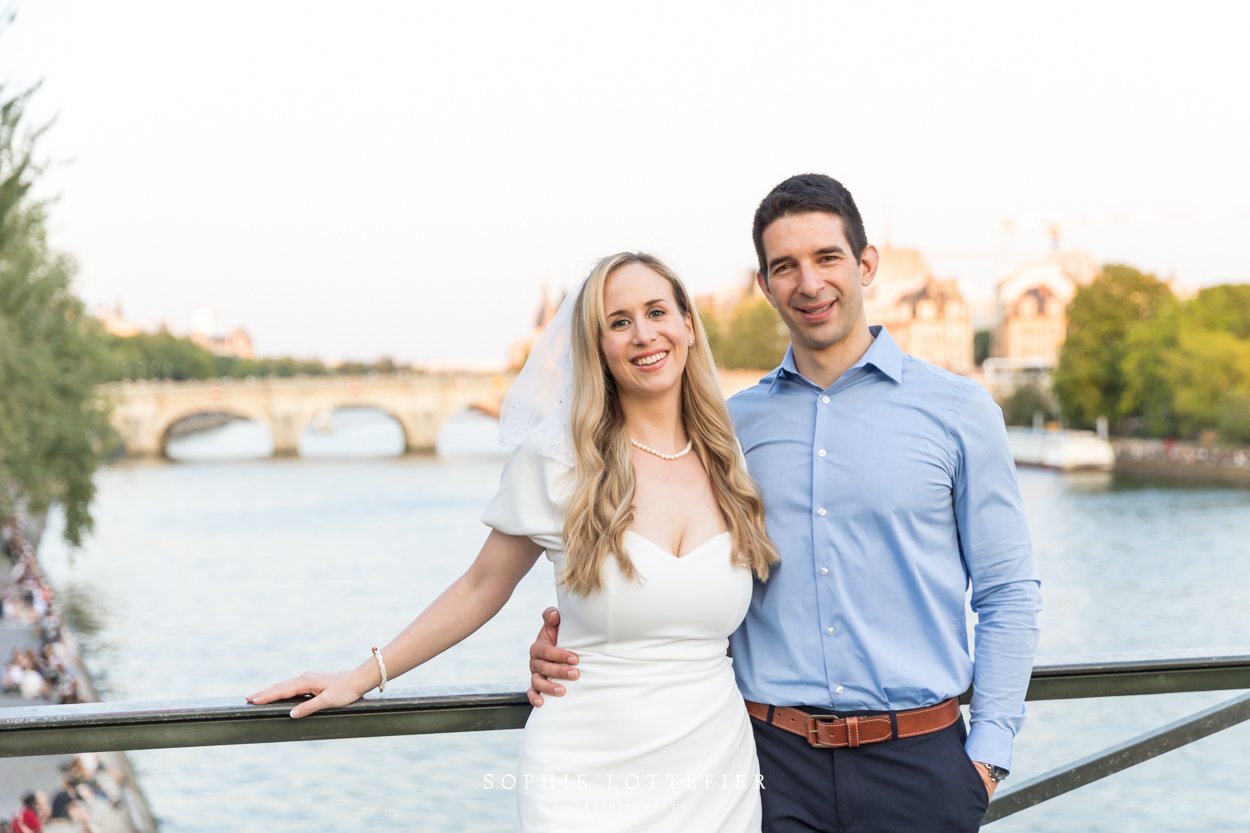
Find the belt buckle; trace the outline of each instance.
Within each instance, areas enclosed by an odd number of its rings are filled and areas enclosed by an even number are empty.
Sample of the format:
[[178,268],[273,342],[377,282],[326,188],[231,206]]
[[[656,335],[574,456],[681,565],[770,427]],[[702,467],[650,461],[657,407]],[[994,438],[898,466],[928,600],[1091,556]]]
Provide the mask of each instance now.
[[820,725],[836,725],[845,720],[835,715],[824,715],[810,714],[807,732],[809,745],[815,748],[841,748],[845,744],[838,744],[822,742],[817,738]]

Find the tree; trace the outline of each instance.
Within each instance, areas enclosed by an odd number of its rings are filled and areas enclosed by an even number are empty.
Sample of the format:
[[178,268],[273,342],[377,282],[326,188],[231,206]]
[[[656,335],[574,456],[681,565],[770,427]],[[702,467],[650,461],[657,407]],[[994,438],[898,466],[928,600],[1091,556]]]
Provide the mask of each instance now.
[[1226,439],[1239,442],[1250,433],[1250,418],[1243,406],[1250,393],[1250,285],[1226,285],[1207,288],[1182,305],[1167,305],[1155,317],[1130,323],[1125,334],[1125,352],[1122,366],[1125,384],[1121,400],[1122,427],[1130,421],[1152,436],[1178,435],[1192,436],[1205,429],[1219,428]]
[[775,312],[765,299],[757,297],[747,299],[737,306],[728,317],[728,322],[719,322],[715,329],[714,354],[719,365],[730,369],[751,369],[770,368],[779,363],[788,345],[788,334]]
[[91,525],[90,506],[94,493],[93,476],[110,433],[106,404],[96,390],[103,373],[101,334],[70,289],[75,267],[70,258],[49,248],[45,227],[46,206],[32,199],[29,191],[39,172],[33,148],[42,130],[29,130],[24,121],[25,108],[34,88],[12,96],[0,85],[0,391],[0,517],[12,516],[20,505],[37,514],[56,501],[64,505],[66,514],[65,539],[76,546]]
[[1041,413],[1043,421],[1049,421],[1058,417],[1058,410],[1051,395],[1042,389],[1037,383],[1033,382],[1016,388],[1003,404],[1004,420],[1008,426],[1032,426],[1036,414]]
[[710,312],[698,313],[711,350],[716,361],[720,363],[719,359],[723,346],[722,323],[720,318]]
[[1230,392],[1223,397],[1217,417],[1217,425],[1221,432],[1223,439],[1228,442],[1242,444],[1250,444],[1250,389]]
[[1177,349],[1170,353],[1165,364],[1165,372],[1174,392],[1174,405],[1182,433],[1193,435],[1205,428],[1222,428],[1240,436],[1247,420],[1239,416],[1241,406],[1250,398],[1250,339],[1240,339],[1230,333],[1203,329],[1181,330],[1177,340]]
[[1175,354],[1182,323],[1181,309],[1176,305],[1170,305],[1153,318],[1132,322],[1125,333],[1123,363],[1124,387],[1120,397],[1121,429],[1132,427],[1131,433],[1141,433],[1156,437],[1176,435],[1180,429],[1174,403],[1173,375],[1168,370],[1171,357]]
[[992,331],[985,329],[975,331],[974,336],[974,364],[979,368],[989,356],[992,342]]
[[1229,333],[1241,339],[1250,339],[1250,284],[1224,284],[1203,289],[1185,305],[1186,326]]
[[107,378],[111,381],[126,379],[166,379],[180,381],[216,378],[219,374],[214,355],[187,339],[176,337],[166,332],[154,333],[142,333],[128,337],[110,337],[107,346],[108,355]]
[[1091,426],[1099,416],[1106,415],[1113,426],[1117,426],[1124,415],[1125,392],[1128,385],[1125,370],[1129,332],[1134,324],[1149,321],[1174,308],[1178,303],[1168,286],[1153,276],[1124,265],[1108,265],[1092,283],[1078,290],[1068,310],[1069,325],[1052,385],[1067,419],[1077,426]]
[[266,377],[321,376],[333,374],[365,374],[372,373],[393,374],[403,368],[392,359],[385,357],[371,363],[353,362],[345,363],[331,370],[320,360],[287,357],[248,359],[213,354],[189,338],[175,336],[166,332],[139,334],[127,337],[109,337],[107,344],[107,361],[106,378],[110,381],[150,379],[180,381],[216,379],[226,377],[241,378],[251,376]]

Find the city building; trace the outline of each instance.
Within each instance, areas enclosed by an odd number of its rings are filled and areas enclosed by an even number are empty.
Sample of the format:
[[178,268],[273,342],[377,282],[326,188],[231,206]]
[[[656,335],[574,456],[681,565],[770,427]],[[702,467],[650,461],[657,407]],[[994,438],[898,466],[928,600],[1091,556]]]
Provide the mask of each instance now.
[[918,250],[884,246],[879,248],[880,259],[876,276],[864,293],[865,311],[869,324],[884,324],[904,351],[956,373],[967,374],[973,370],[973,328],[969,306],[954,279],[939,279],[934,276]]
[[540,304],[534,316],[534,323],[530,333],[510,346],[508,352],[508,368],[514,371],[519,371],[524,365],[532,348],[555,314],[564,298],[563,293],[557,298],[551,298],[545,283],[542,288],[542,295]]
[[1091,282],[1100,270],[1097,263],[1089,254],[1072,251],[1054,251],[1044,258],[1021,265],[999,281],[997,289],[998,315],[999,323],[991,345],[991,356],[1039,367],[1054,369],[1067,330],[1067,308],[1078,288]]
[[206,307],[196,308],[192,314],[192,322],[191,331],[188,336],[193,343],[205,350],[218,356],[242,359],[253,359],[255,355],[250,337],[246,331],[240,328],[236,328],[225,335],[219,335],[215,311]]
[[[192,330],[186,337],[199,347],[219,356],[247,359],[256,357],[249,333],[241,328],[236,328],[224,336],[215,334],[215,315],[209,309],[199,309],[194,312]],[[106,306],[96,312],[95,316],[107,333],[120,338],[131,338],[146,331],[124,317],[120,303],[110,307]],[[170,329],[162,322],[157,331],[161,333],[169,333]]]
[[141,328],[125,318],[122,311],[121,303],[119,302],[111,307],[106,306],[99,309],[95,315],[105,331],[111,335],[121,338],[130,338],[142,332]]
[[194,344],[218,356],[244,359],[251,359],[255,358],[253,346],[248,333],[241,328],[236,328],[224,336],[207,334],[200,332],[192,332],[189,337]]

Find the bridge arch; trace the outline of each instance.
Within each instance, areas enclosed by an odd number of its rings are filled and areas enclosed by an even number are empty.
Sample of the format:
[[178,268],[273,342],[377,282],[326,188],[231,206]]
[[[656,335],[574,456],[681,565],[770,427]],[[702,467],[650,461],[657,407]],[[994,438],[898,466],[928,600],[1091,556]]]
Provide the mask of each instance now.
[[[302,456],[306,454],[322,456],[315,451],[308,448],[310,429],[319,430],[321,418],[325,415],[332,415],[334,431],[340,428],[340,418],[333,416],[343,412],[359,412],[364,411],[384,417],[398,429],[398,455],[406,454],[411,445],[408,429],[404,424],[401,414],[391,407],[370,401],[344,401],[336,404],[331,404],[307,415],[307,419],[297,428],[298,436],[298,453]],[[367,454],[377,454],[379,450],[363,452]],[[393,449],[385,449],[388,454]],[[338,453],[330,452],[335,457]]]
[[168,448],[171,440],[175,439],[174,429],[182,423],[202,417],[222,416],[229,417],[230,421],[243,420],[259,424],[267,430],[272,438],[273,428],[265,414],[245,408],[214,405],[213,406],[193,407],[177,412],[165,419],[156,430],[157,440],[157,452],[160,456],[169,458]]
[[402,374],[372,377],[307,377],[205,382],[129,382],[110,385],[108,393],[115,403],[113,418],[128,454],[139,456],[164,456],[170,425],[199,413],[227,413],[268,426],[276,456],[297,455],[301,435],[318,413],[343,408],[370,407],[393,418],[402,429],[406,453],[433,452],[440,430],[449,416],[469,407],[495,413],[513,377],[498,373],[464,373],[456,374]]

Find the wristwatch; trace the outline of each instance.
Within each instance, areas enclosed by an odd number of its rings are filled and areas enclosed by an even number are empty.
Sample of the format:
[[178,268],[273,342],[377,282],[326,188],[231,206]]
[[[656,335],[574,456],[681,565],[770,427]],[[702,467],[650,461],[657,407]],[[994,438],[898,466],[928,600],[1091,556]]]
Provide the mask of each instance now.
[[995,765],[984,762],[976,762],[986,768],[990,780],[995,783],[1001,782],[1007,778],[1009,774],[1009,770]]

